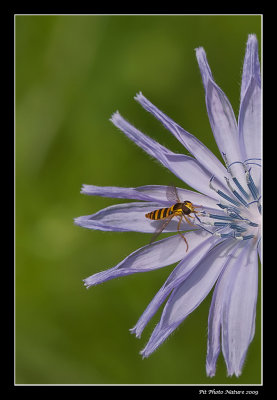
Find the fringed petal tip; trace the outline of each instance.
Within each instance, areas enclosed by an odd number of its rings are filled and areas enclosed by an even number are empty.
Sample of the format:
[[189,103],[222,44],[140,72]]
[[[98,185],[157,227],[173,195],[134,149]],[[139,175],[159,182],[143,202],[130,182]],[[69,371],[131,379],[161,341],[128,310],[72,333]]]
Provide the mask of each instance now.
[[[216,365],[214,362],[210,363],[207,362],[206,365],[206,371],[207,377],[209,377],[211,378],[215,376],[216,372]],[[232,377],[234,374],[237,378],[238,377],[241,375],[241,369],[236,369],[229,367],[227,367],[227,377]]]
[[206,371],[207,377],[211,378],[215,376],[215,368],[211,368],[210,366],[206,366]]
[[129,328],[130,333],[135,335],[136,337],[137,338],[141,338],[141,332],[140,334],[137,330],[137,327],[136,326],[134,327],[130,329]]
[[83,283],[86,289],[90,289],[88,288],[91,286],[88,282],[87,279],[85,279],[81,280],[85,283]]
[[107,194],[107,190],[110,190],[110,187],[105,187],[93,185],[83,184],[81,188],[80,193],[83,194],[97,196],[108,197]]
[[140,90],[134,97],[134,98],[136,101],[140,101],[141,99],[145,99],[145,98]]
[[97,284],[90,281],[92,280],[89,278],[87,278],[82,280],[84,285],[86,289],[88,289],[92,286],[94,286]]
[[112,279],[126,275],[124,272],[116,269],[118,268],[114,267],[107,270],[104,270],[94,274],[87,278],[83,280],[85,286],[88,288],[92,286],[95,286]]
[[83,223],[85,218],[83,217],[78,217],[73,219],[75,225],[82,226],[83,226]]
[[194,49],[195,51],[197,60],[199,64],[205,63],[206,59],[206,55],[205,51],[203,47],[198,47]]
[[209,80],[213,80],[213,78],[211,70],[208,63],[206,53],[203,47],[199,47],[195,49],[196,55],[202,78],[205,89],[206,89],[207,85]]
[[94,194],[93,192],[92,194],[90,189],[94,186],[91,185],[83,184],[80,191],[81,194],[85,194],[89,195]]
[[241,374],[241,370],[237,370],[235,371],[233,370],[229,371],[228,369],[227,373],[227,377],[232,377],[234,375],[238,378]]
[[216,372],[216,365],[217,357],[214,358],[210,360],[207,359],[206,362],[206,375],[211,378],[215,376]]
[[259,60],[258,47],[258,42],[257,38],[255,34],[249,34],[247,39],[246,50],[244,60],[241,87],[241,102],[246,94],[249,85],[253,78],[258,86],[261,87],[260,64]]
[[129,123],[126,119],[125,120],[117,109],[111,116],[109,120],[117,127],[124,132],[124,128],[128,127],[129,129],[132,128],[133,128],[133,126],[129,124]]
[[139,353],[142,357],[142,359],[148,358],[149,357],[151,353],[147,353],[145,350],[145,347],[144,349],[139,352]]
[[83,228],[92,229],[98,229],[93,222],[94,221],[90,221],[90,215],[86,216],[81,216],[73,219],[74,224]]
[[111,116],[109,120],[116,126],[117,126],[117,124],[122,118],[118,110],[114,112]]
[[[206,68],[207,64],[207,58],[206,53],[203,47],[202,48],[201,46],[194,49],[195,51],[196,57],[201,71],[202,73],[202,68]],[[209,71],[211,74],[211,71],[209,67]]]
[[198,47],[194,49],[196,53],[199,52],[203,51],[205,54],[205,51],[203,47],[201,46]]
[[247,43],[249,44],[258,45],[258,41],[256,35],[257,34],[251,33],[253,34],[249,34],[248,37]]

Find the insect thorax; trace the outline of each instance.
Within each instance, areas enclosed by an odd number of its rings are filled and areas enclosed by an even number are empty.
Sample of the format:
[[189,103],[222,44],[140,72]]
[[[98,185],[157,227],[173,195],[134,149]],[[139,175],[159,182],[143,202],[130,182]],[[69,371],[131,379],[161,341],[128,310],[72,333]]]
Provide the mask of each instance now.
[[182,210],[185,215],[189,215],[190,213],[194,211],[194,209],[191,202],[187,201],[184,201],[182,204]]

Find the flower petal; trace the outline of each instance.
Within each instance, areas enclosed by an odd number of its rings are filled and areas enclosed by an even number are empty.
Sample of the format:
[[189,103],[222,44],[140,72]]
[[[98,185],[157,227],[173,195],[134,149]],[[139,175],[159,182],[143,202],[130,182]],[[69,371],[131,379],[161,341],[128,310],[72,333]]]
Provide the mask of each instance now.
[[209,313],[208,324],[208,341],[207,348],[206,369],[207,375],[211,377],[215,375],[216,367],[216,362],[221,349],[220,338],[221,319],[222,303],[222,299],[227,288],[230,283],[230,275],[226,269],[229,263],[232,262],[234,253],[237,251],[237,247],[242,245],[239,243],[234,243],[233,248],[230,249],[229,253],[229,257],[226,262],[224,268],[221,273],[217,281],[216,287],[215,287],[211,304]]
[[222,347],[223,353],[227,367],[229,376],[234,374],[239,377],[244,362],[249,345],[253,338],[255,329],[256,306],[258,287],[258,267],[257,252],[254,243],[250,240],[244,245],[232,264],[228,266],[226,272],[231,269],[229,273],[230,278],[228,287],[224,294],[222,308]]
[[[117,112],[112,115],[111,121],[129,137],[133,141],[150,155],[154,157],[178,177],[194,189],[213,198],[217,198],[216,194],[209,186],[209,181],[212,175],[209,171],[202,167],[200,163],[194,158],[181,154],[174,153],[165,148],[155,141],[142,133],[123,118]],[[218,181],[217,185],[222,191],[226,191],[226,186],[224,186]],[[217,181],[216,177],[214,181]]]
[[172,290],[180,285],[189,275],[197,265],[207,254],[214,246],[220,242],[219,238],[204,231],[199,230],[199,231],[188,232],[186,235],[189,245],[189,251],[178,265],[172,272],[164,284],[149,304],[139,319],[135,327],[130,330],[131,332],[136,334],[137,337],[140,337],[142,332],[149,321],[157,311],[160,306],[165,300]]
[[255,34],[249,34],[248,38],[245,56],[244,61],[242,78],[241,89],[241,99],[243,98],[246,91],[249,85],[250,80],[253,78],[255,79],[259,87],[261,87],[260,65],[259,61],[258,48],[258,43],[257,38]]
[[165,306],[160,320],[153,332],[148,343],[141,353],[144,357],[148,357],[178,326],[204,299],[207,296],[223,268],[228,256],[228,251],[232,245],[232,240],[226,240],[216,246],[215,246],[179,286],[174,290]]
[[120,115],[118,111],[111,116],[110,121],[118,128],[125,133],[127,137],[133,141],[147,153],[151,156],[159,160],[159,153],[162,152],[168,153],[166,152],[172,153],[172,152],[148,136],[144,134],[137,129],[128,122]]
[[[112,187],[110,186],[104,187],[84,184],[81,189],[81,193],[88,195],[93,195],[105,197],[118,198],[123,198],[147,201],[151,201],[159,203],[162,205],[170,206],[173,203],[168,200],[167,196],[167,192],[168,186],[160,185],[149,185],[132,188]],[[177,188],[178,194],[180,201],[190,200],[195,206],[201,206],[206,209],[209,208],[209,209],[218,211],[218,207],[217,205],[218,201],[212,198],[193,191],[181,188]]]
[[261,183],[261,158],[262,138],[261,134],[262,130],[261,121],[261,88],[258,86],[256,81],[252,79],[249,84],[241,103],[239,118],[239,133],[240,143],[243,153],[243,157],[246,162],[251,168],[251,175],[257,187],[260,189]]
[[[186,246],[183,239],[180,235],[175,235],[155,242],[150,245],[144,246],[130,254],[126,258],[113,268],[97,273],[85,279],[85,286],[90,287],[111,279],[139,272],[145,272],[150,271],[167,266],[179,261],[181,259],[186,256]],[[189,232],[185,236],[189,238]]]
[[239,139],[243,157],[246,162],[251,168],[251,174],[254,181],[259,188],[261,184],[260,180],[261,174],[261,150],[262,146],[261,105],[261,90],[260,69],[258,53],[258,44],[255,35],[249,35],[244,63],[241,90],[241,101],[239,117]]
[[245,176],[244,169],[241,163],[243,161],[239,145],[237,124],[231,104],[224,93],[215,82],[212,75],[206,56],[204,49],[200,47],[201,48],[196,49],[196,54],[199,65],[206,94],[206,103],[208,115],[215,139],[221,154],[225,154],[229,165],[232,165],[231,169],[234,176],[236,177],[247,192],[248,190],[245,180]]
[[[164,159],[164,165],[174,173],[178,177],[191,187],[196,190],[210,197],[214,198],[218,198],[216,192],[210,188],[209,184],[212,174],[201,166],[201,164],[195,159],[191,157],[181,154],[164,154],[163,161]],[[215,177],[214,181],[217,181],[216,186],[221,189],[222,192],[227,192],[225,185],[224,187]]]
[[[130,203],[126,203],[113,205],[103,209],[92,215],[82,216],[75,219],[75,224],[86,228],[107,231],[123,231],[150,232],[155,232],[158,221],[153,221],[145,217],[145,214],[159,208],[162,208],[159,203],[149,202],[132,202]],[[174,217],[164,230],[164,232],[177,232],[177,226],[180,218]],[[183,222],[181,224],[181,230],[188,230],[195,229],[195,227]]]
[[226,182],[224,177],[227,173],[226,169],[223,165],[211,151],[200,141],[194,136],[186,131],[161,111],[155,106],[146,98],[140,92],[135,98],[142,106],[146,110],[154,115],[185,147],[201,164],[205,168],[218,179],[223,185],[227,187]]

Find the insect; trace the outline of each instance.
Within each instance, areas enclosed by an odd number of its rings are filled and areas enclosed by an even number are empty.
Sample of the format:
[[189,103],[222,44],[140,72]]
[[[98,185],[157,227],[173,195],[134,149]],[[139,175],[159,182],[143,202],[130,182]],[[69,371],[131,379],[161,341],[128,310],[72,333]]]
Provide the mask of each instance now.
[[167,199],[174,204],[170,207],[163,208],[152,211],[144,215],[146,218],[157,221],[159,220],[160,222],[157,226],[156,230],[151,239],[150,245],[166,227],[174,216],[180,217],[177,228],[178,232],[184,240],[187,247],[186,251],[188,251],[188,244],[187,240],[184,235],[180,231],[180,227],[182,219],[184,218],[186,222],[193,226],[189,218],[192,218],[190,214],[195,214],[199,213],[194,209],[202,206],[194,206],[191,202],[187,200],[182,202],[179,198],[176,186],[168,186],[166,193]]

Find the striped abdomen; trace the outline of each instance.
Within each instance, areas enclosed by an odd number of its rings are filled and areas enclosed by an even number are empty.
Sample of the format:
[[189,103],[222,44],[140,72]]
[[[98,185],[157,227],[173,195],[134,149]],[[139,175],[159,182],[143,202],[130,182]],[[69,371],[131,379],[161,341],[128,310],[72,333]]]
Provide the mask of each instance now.
[[157,220],[164,219],[173,214],[176,214],[176,211],[180,210],[181,211],[180,203],[176,203],[175,205],[171,206],[172,207],[158,209],[146,214],[145,213],[145,217],[150,219],[153,220]]

